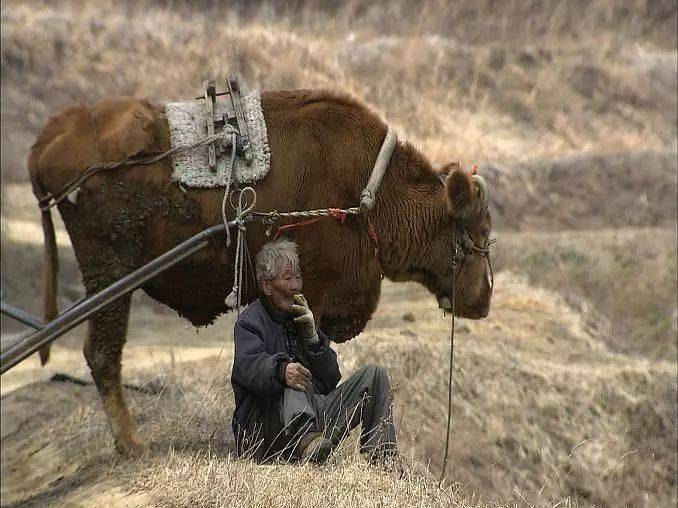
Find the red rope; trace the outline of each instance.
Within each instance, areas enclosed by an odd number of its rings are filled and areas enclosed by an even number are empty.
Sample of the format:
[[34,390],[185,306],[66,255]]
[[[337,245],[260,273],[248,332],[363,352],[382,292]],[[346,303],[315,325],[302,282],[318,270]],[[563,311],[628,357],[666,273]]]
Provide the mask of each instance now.
[[384,271],[379,258],[379,246],[377,234],[373,224],[369,222],[368,230],[368,234],[374,244],[374,258],[378,265],[380,273],[380,278],[383,279],[385,275],[384,276]]
[[[322,217],[305,220],[290,224],[279,226],[274,237],[274,240],[277,239],[281,232],[285,230],[290,230],[299,228],[318,222]],[[340,209],[334,208],[329,209],[329,216],[333,218],[343,224],[348,217],[348,213]]]
[[[379,245],[377,233],[372,223],[368,222],[368,234],[374,245],[374,258],[379,268],[381,280],[385,276],[384,271],[379,258]],[[277,239],[281,232],[300,228],[317,222],[322,219],[319,217],[314,219],[305,220],[290,224],[279,226],[274,236],[274,240]],[[331,208],[328,215],[343,224],[347,218],[348,214],[341,209]]]
[[282,231],[287,230],[295,229],[312,224],[319,221],[321,218],[315,218],[290,224],[282,226],[279,226],[274,237],[274,240],[278,238],[279,235]]
[[347,218],[348,214],[344,211],[340,209],[334,208],[330,208],[329,210],[330,216],[337,220],[342,224],[344,223]]

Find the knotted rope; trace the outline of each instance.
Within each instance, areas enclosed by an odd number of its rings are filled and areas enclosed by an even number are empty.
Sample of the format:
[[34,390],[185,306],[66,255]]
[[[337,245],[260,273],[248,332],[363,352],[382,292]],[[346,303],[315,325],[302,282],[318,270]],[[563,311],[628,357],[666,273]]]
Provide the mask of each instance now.
[[[231,291],[225,300],[225,304],[232,309],[237,309],[238,315],[242,302],[243,274],[246,254],[249,259],[249,254],[246,239],[246,234],[245,215],[250,214],[256,203],[256,193],[252,187],[246,187],[239,191],[237,207],[235,207],[236,215],[235,220],[238,230],[234,271],[234,284]],[[252,196],[252,201],[248,202],[247,195],[249,192]],[[224,210],[224,220],[227,224],[226,216]]]
[[[227,172],[228,176],[227,183],[222,203],[222,218],[225,225],[228,221],[226,214],[226,204],[228,199],[230,199],[230,188],[234,171],[234,165],[236,153],[236,133],[233,131],[231,139],[231,155],[228,163]],[[231,241],[230,232],[230,228],[226,227],[226,233],[227,239],[226,246],[230,246]],[[256,201],[256,194],[255,199]]]
[[330,216],[337,218],[340,220],[342,215],[357,215],[361,213],[360,208],[357,206],[344,209],[338,208],[326,208],[302,211],[282,212],[275,210],[271,212],[252,212],[253,217],[267,224],[276,224],[280,218],[304,218]]

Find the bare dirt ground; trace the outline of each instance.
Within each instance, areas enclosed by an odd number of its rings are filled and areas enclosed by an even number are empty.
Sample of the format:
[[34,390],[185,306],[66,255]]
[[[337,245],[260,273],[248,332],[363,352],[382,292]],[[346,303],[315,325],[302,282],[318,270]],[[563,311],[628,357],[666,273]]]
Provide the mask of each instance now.
[[[117,455],[81,352],[85,324],[60,338],[45,369],[32,357],[1,377],[1,506],[516,506],[675,506],[678,502],[677,220],[678,216],[676,0],[624,3],[605,0],[562,2],[446,2],[442,0],[328,2],[234,2],[228,10],[211,2],[2,1],[1,69],[2,299],[39,316],[41,312],[42,239],[36,203],[26,181],[25,156],[45,120],[62,107],[116,93],[179,101],[194,95],[204,77],[223,83],[228,72],[239,72],[249,89],[338,88],[367,103],[435,162],[477,163],[490,185],[497,241],[493,254],[497,287],[490,316],[483,321],[457,321],[451,459],[443,489],[429,478],[441,468],[445,428],[450,320],[441,315],[432,296],[416,285],[384,283],[380,306],[362,336],[337,348],[344,377],[368,361],[385,365],[396,388],[396,415],[401,449],[413,468],[400,480],[363,464],[350,440],[326,467],[272,465],[263,467],[233,458],[230,426],[233,404],[230,382],[233,315],[199,331],[141,293],[135,295],[123,373],[131,409],[153,451],[148,457],[126,462]],[[57,218],[61,265],[59,306],[63,309],[80,298],[83,291],[68,238]],[[25,328],[2,318],[2,346]],[[68,375],[86,384],[51,380],[55,374]],[[281,485],[298,495],[280,497]]]

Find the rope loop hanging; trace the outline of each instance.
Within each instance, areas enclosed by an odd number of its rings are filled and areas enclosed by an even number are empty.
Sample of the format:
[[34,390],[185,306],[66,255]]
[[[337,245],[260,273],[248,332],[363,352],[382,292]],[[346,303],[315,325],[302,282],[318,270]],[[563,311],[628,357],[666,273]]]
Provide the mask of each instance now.
[[[252,210],[256,204],[256,191],[251,187],[246,187],[236,192],[238,195],[238,200],[235,210],[236,215],[235,220],[238,230],[234,269],[233,286],[231,291],[224,301],[225,305],[232,309],[237,309],[238,316],[242,305],[243,285],[243,275],[245,264],[245,254],[249,256],[246,238],[246,228],[245,221],[247,216],[252,213]],[[227,199],[225,194],[222,206],[222,210],[225,220],[225,203]],[[252,197],[250,202],[247,195]],[[229,202],[231,198],[229,195]]]

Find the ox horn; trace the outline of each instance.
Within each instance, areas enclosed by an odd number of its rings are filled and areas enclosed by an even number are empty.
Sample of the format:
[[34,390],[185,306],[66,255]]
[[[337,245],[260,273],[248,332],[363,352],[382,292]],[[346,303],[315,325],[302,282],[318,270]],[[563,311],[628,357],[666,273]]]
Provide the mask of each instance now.
[[480,197],[482,201],[483,208],[487,208],[489,204],[489,191],[487,185],[485,181],[481,176],[477,175],[473,175],[473,180],[476,184],[480,192]]

